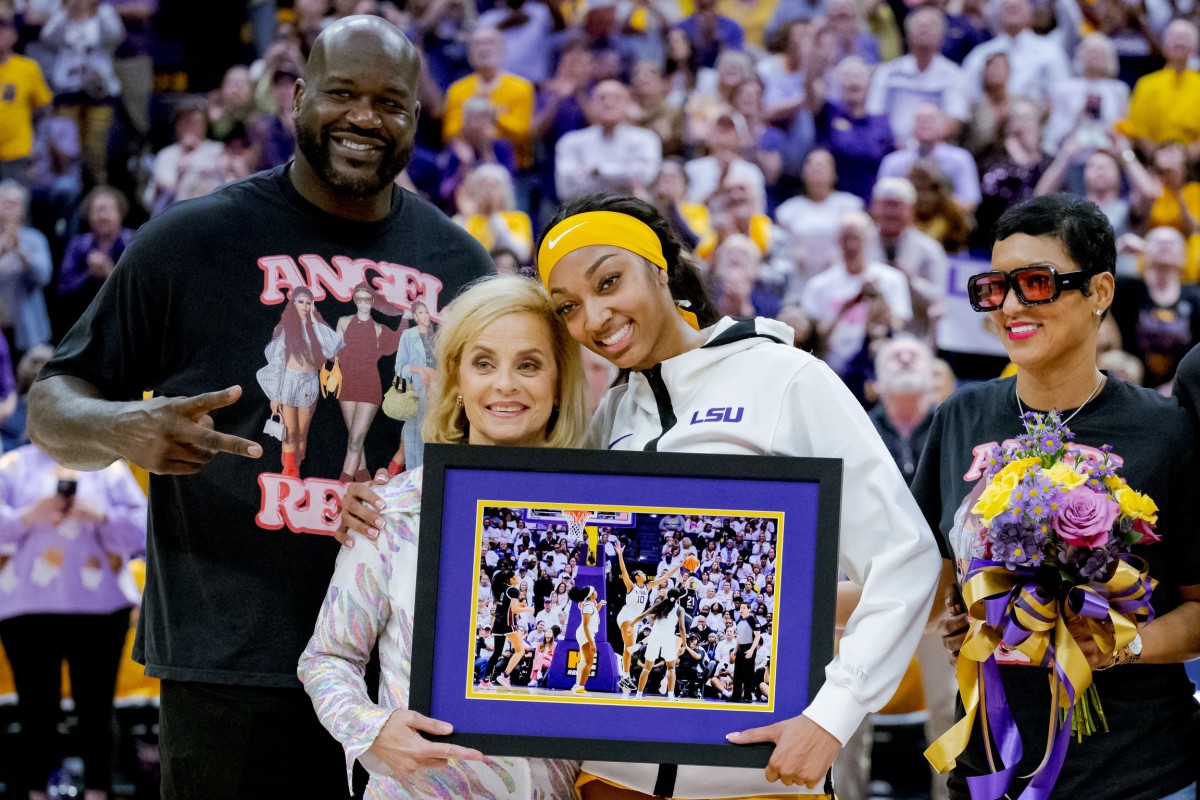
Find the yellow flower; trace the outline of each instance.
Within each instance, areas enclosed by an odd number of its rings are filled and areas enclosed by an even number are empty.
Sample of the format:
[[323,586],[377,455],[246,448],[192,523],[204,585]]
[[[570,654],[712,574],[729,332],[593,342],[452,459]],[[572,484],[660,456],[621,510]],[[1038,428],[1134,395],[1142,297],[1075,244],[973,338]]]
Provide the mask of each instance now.
[[1122,514],[1135,519],[1141,519],[1154,525],[1158,518],[1158,508],[1153,499],[1146,495],[1142,494],[1123,484],[1113,493]]
[[1030,467],[1041,463],[1039,458],[1026,458],[1008,464],[992,478],[972,510],[972,513],[978,514],[986,523],[990,523],[992,519],[1007,509],[1013,492]]
[[1075,470],[1072,466],[1060,461],[1052,466],[1046,473],[1049,478],[1068,491],[1073,490],[1083,484],[1088,478]]
[[1110,491],[1115,493],[1124,485],[1120,478],[1113,475],[1109,475],[1104,478],[1104,484]]

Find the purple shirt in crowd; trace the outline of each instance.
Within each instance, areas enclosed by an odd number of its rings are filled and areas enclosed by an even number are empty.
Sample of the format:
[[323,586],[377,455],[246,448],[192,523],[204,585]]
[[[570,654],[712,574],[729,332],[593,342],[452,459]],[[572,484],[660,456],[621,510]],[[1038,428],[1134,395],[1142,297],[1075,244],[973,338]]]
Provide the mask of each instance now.
[[120,234],[111,246],[106,249],[97,247],[96,240],[92,233],[78,234],[71,239],[65,251],[61,267],[57,290],[60,295],[72,294],[84,288],[91,282],[96,290],[104,283],[103,279],[91,275],[88,270],[87,257],[90,252],[98,249],[107,254],[114,264],[118,261],[134,235],[134,231],[123,227]]
[[105,523],[97,524],[70,517],[56,526],[46,522],[27,525],[20,518],[40,500],[55,494],[64,470],[48,456],[30,444],[4,455],[0,462],[0,619],[40,613],[77,614],[106,614],[138,604],[138,590],[128,567],[129,559],[145,550],[147,523],[147,500],[125,463],[120,460],[102,471],[69,473],[77,482],[75,502],[85,503],[107,515]]
[[818,145],[827,148],[834,158],[837,176],[836,189],[854,194],[868,203],[882,159],[893,150],[894,137],[888,118],[883,115],[867,115],[852,118],[845,109],[834,103],[826,103],[815,118]]

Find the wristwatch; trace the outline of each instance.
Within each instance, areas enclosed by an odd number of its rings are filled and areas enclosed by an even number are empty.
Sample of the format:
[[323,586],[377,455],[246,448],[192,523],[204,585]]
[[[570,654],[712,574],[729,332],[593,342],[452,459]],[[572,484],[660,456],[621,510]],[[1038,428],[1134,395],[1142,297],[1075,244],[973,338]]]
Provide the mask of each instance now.
[[1130,664],[1135,663],[1140,659],[1143,648],[1143,643],[1139,633],[1134,637],[1126,647],[1129,653],[1129,659],[1123,663]]

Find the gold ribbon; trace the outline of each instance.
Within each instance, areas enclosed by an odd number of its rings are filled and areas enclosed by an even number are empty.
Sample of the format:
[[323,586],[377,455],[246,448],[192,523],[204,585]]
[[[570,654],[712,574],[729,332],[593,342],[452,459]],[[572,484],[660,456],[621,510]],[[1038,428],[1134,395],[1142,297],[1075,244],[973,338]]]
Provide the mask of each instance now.
[[[971,570],[961,592],[971,620],[957,662],[957,680],[965,711],[963,717],[924,752],[927,759],[939,774],[954,769],[957,758],[969,744],[977,713],[981,716],[984,732],[988,735],[982,665],[1004,641],[1004,628],[1014,626],[1029,633],[1021,642],[1008,645],[1027,656],[1034,665],[1056,666],[1066,675],[1066,683],[1056,670],[1051,676],[1055,707],[1068,708],[1072,702],[1067,683],[1074,689],[1074,698],[1079,699],[1092,683],[1091,667],[1067,625],[1082,619],[1101,653],[1108,658],[1138,635],[1135,619],[1151,616],[1148,590],[1154,585],[1145,572],[1120,559],[1110,580],[1071,587],[1067,595],[1080,591],[1079,602],[1091,596],[1110,603],[1104,619],[1080,615],[1057,593],[1047,600],[1039,597],[1028,573],[1023,573],[992,563]],[[987,625],[987,604],[1006,598],[1002,626]],[[1042,765],[1048,761],[1054,737],[1049,736]],[[1058,716],[1052,712],[1051,726]],[[990,761],[992,748],[986,747]],[[1055,650],[1047,655],[1052,643]]]

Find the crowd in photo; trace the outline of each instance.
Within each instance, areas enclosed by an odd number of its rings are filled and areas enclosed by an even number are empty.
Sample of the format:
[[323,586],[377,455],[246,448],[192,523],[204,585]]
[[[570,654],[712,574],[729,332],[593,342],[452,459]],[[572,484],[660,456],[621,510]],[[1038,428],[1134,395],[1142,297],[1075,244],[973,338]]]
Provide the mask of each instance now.
[[[1098,316],[1095,365],[1104,376],[1170,396],[1183,358],[1200,340],[1200,3],[1188,0],[250,0],[190,31],[197,14],[151,0],[0,0],[0,500],[0,635],[18,687],[23,735],[18,785],[35,793],[58,766],[44,709],[60,700],[37,655],[81,666],[102,655],[73,723],[84,741],[88,792],[105,792],[112,780],[109,686],[138,596],[127,573],[147,548],[144,501],[121,468],[82,477],[31,444],[26,430],[27,398],[41,368],[72,328],[90,345],[117,334],[77,325],[150,225],[169,226],[219,191],[271,170],[285,184],[303,146],[329,147],[329,131],[301,120],[301,98],[322,33],[359,14],[390,22],[414,47],[414,89],[420,105],[398,174],[383,181],[424,198],[469,247],[449,248],[503,275],[537,276],[537,244],[565,205],[605,191],[645,201],[690,256],[715,318],[768,321],[792,346],[824,361],[861,405],[905,480],[914,482],[935,413],[960,385],[1016,373],[991,314],[963,316],[967,276],[988,271],[998,222],[1014,205],[1062,195],[1095,203],[1115,235],[1115,291]],[[590,604],[618,658],[621,692],[747,704],[771,697],[778,524],[774,518],[666,514],[654,545],[631,528],[599,525],[596,550],[606,581],[606,606],[579,596],[578,568],[591,565],[591,543],[578,526],[530,518],[525,509],[497,507],[484,510],[474,654],[477,685],[543,686],[576,605]],[[436,309],[413,294],[407,308],[385,310],[371,272],[327,324],[315,307],[325,296],[298,286],[275,308],[272,338],[252,348],[278,379],[263,385],[280,450],[267,468],[289,478],[368,482],[379,467],[396,477],[423,464],[425,396],[448,377],[434,357],[445,304],[478,272],[437,272],[447,295]],[[954,689],[941,649],[919,655],[931,738],[954,721]],[[306,458],[313,409],[329,412],[335,399],[347,436],[332,465],[318,476]],[[391,389],[416,395],[385,456],[367,464],[364,442]],[[123,373],[100,395],[128,399],[174,375],[165,365],[160,375]],[[592,408],[622,370],[585,348]],[[203,336],[189,329],[193,345],[163,344],[162,365],[203,347]],[[845,768],[842,797],[859,797],[860,766]],[[212,667],[238,686],[256,671]],[[136,326],[123,326],[121,342],[154,339]],[[220,256],[186,252],[188,271],[202,258],[223,269]],[[225,27],[227,47],[193,39]],[[164,628],[150,646],[178,654]],[[50,613],[68,632],[28,623]],[[654,633],[680,623],[667,649]],[[332,213],[301,194],[304,213]],[[289,664],[270,679],[294,683]],[[91,641],[87,654],[59,645]],[[360,236],[373,247],[382,227]]]
[[[629,675],[649,674],[642,692],[666,694],[667,662],[678,662],[674,697],[754,702],[766,700],[771,649],[775,615],[775,561],[776,521],[772,518],[667,514],[660,517],[661,545],[657,552],[644,552],[642,561],[626,563],[626,553],[636,553],[631,528],[596,525],[596,546],[609,592],[606,614],[615,621],[634,620],[628,646],[617,646],[620,636],[610,638]],[[501,667],[519,651],[520,657],[507,679],[514,685],[544,685],[557,643],[567,640],[573,591],[580,564],[589,565],[589,542],[580,526],[526,519],[528,510],[486,507],[483,511],[476,621],[475,681],[490,687]],[[684,614],[672,653],[647,661],[646,650],[654,620],[643,613],[677,587],[676,605]],[[735,694],[733,679],[740,638],[753,645],[753,692]],[[629,694],[637,680],[621,686]],[[630,582],[628,590],[621,586],[622,575]]]

